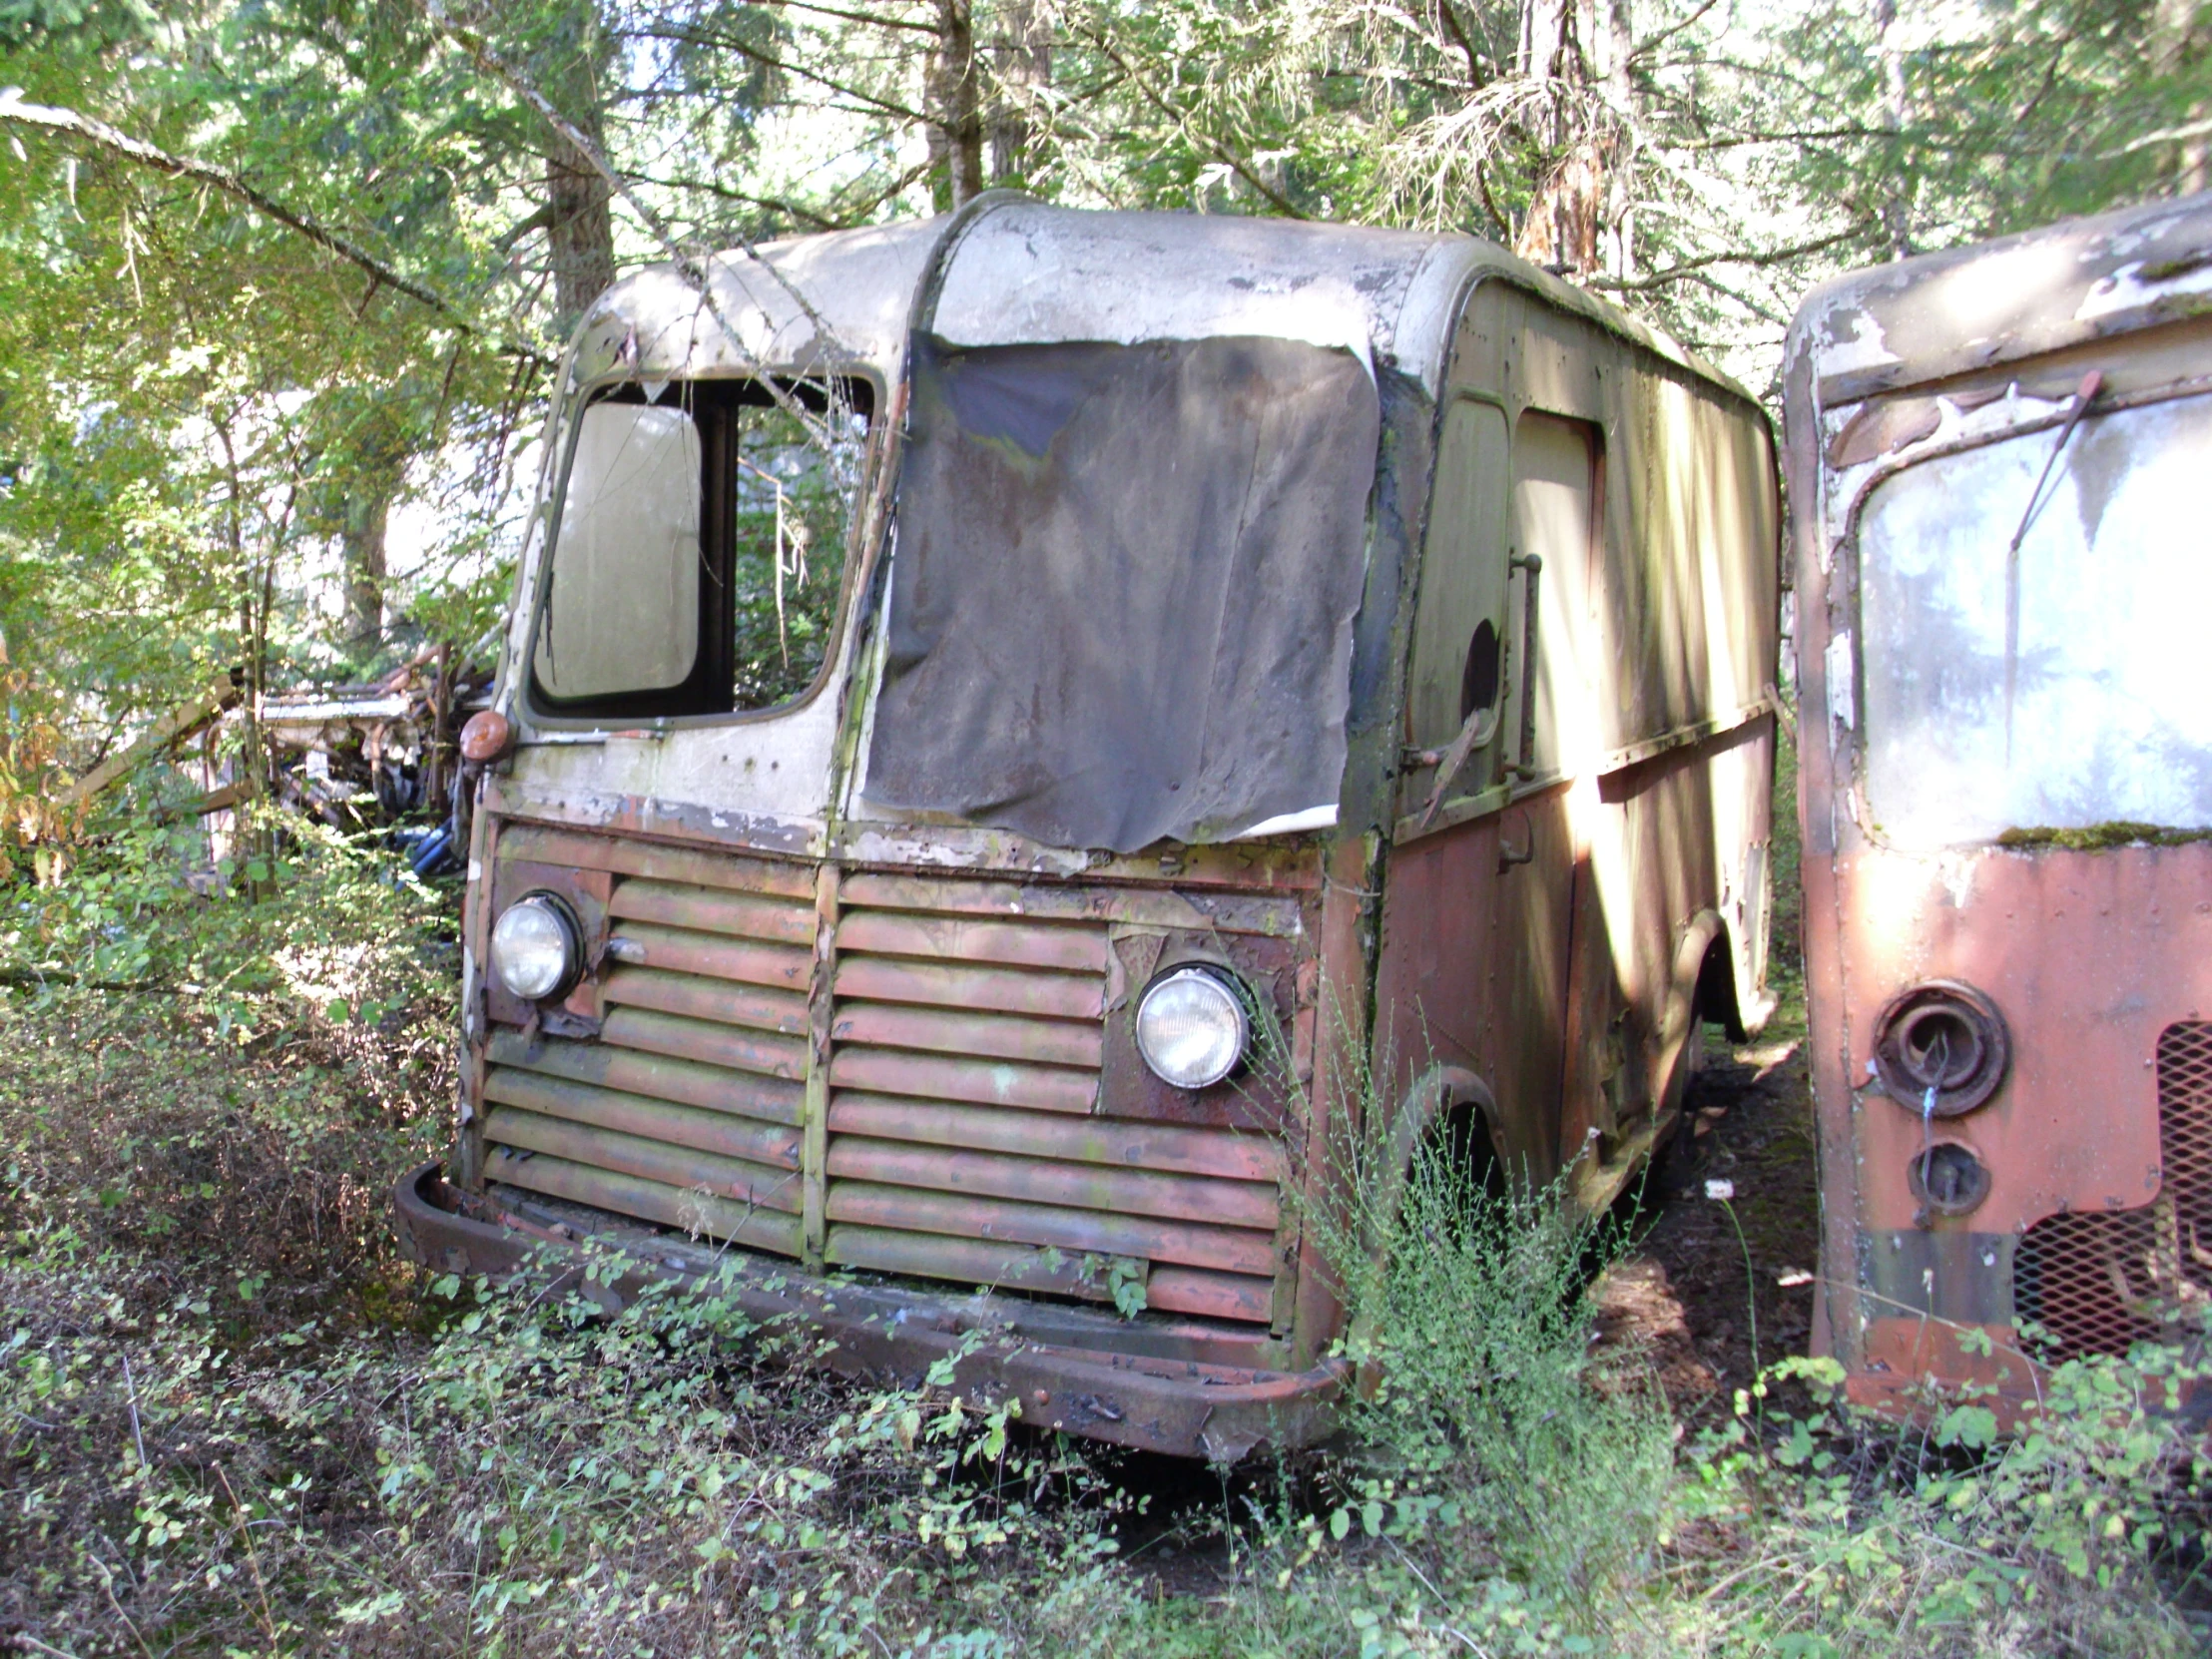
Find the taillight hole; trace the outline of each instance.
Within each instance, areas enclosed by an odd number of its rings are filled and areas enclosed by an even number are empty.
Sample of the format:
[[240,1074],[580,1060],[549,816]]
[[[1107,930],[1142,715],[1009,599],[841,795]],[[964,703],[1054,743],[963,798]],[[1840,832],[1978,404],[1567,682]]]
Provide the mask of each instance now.
[[1899,1042],[1900,1056],[1908,1073],[1920,1083],[1944,1088],[1953,1087],[1971,1076],[1981,1061],[1982,1042],[1972,1024],[1952,1008],[1940,1005],[1921,1008],[1900,1022]]
[[1876,1024],[1875,1069],[1884,1090],[1908,1109],[1925,1116],[1955,1116],[1985,1103],[2001,1084],[2008,1066],[2009,1046],[2004,1023],[1991,1000],[1973,988],[1953,981],[1931,981],[1902,992],[1884,1009]]
[[1988,1195],[1992,1183],[1989,1172],[1971,1149],[1954,1141],[1936,1144],[1912,1160],[1909,1178],[1913,1194],[1932,1214],[1952,1217],[1965,1215],[1978,1208]]

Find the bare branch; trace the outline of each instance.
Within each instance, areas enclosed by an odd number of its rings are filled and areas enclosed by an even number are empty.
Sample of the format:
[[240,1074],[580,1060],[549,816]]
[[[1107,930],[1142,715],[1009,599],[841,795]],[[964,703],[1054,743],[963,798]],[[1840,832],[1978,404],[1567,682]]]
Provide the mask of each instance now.
[[753,4],[781,7],[823,15],[873,27],[902,29],[934,37],[939,33],[933,24],[848,11],[814,3],[809,0],[752,0]]
[[704,31],[649,29],[637,31],[633,38],[658,40],[672,43],[711,46],[734,53],[769,69],[809,81],[896,118],[925,125],[929,119],[922,113],[789,62],[730,36]]
[[1633,64],[1645,59],[1662,45],[1689,29],[1715,7],[1719,0],[1703,0],[1691,13],[1643,40],[1634,44],[1630,51],[1628,61]]
[[1861,219],[1840,231],[1816,240],[1778,249],[1755,251],[1731,251],[1691,259],[1641,277],[1590,276],[1581,279],[1583,286],[1625,292],[1649,291],[1679,280],[1696,279],[1717,287],[1699,274],[1711,267],[1726,265],[1765,267],[1784,263],[1833,248],[1864,234],[1875,222],[1871,219]]

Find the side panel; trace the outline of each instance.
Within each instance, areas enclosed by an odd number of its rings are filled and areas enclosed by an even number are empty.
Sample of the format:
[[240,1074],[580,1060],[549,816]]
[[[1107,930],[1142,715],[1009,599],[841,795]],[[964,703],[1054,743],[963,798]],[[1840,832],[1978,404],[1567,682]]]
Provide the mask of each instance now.
[[[1649,1146],[1689,1031],[1698,960],[1679,961],[1685,943],[1719,933],[1731,947],[1740,1011],[1762,1017],[1774,725],[1763,696],[1773,672],[1778,591],[1777,502],[1768,432],[1754,408],[1518,290],[1497,284],[1474,292],[1461,323],[1449,390],[1493,404],[1508,435],[1505,466],[1484,468],[1480,446],[1456,444],[1447,403],[1410,671],[1407,763],[1386,889],[1378,991],[1378,1075],[1399,1091],[1431,1059],[1471,1068],[1497,1095],[1506,1149],[1545,1173],[1582,1158],[1575,1186],[1595,1202]],[[1488,605],[1501,578],[1505,588],[1504,713],[1494,766],[1476,766],[1437,796],[1429,757],[1456,724],[1451,650]],[[1470,578],[1450,514],[1469,502],[1478,520],[1502,470],[1505,559]]]

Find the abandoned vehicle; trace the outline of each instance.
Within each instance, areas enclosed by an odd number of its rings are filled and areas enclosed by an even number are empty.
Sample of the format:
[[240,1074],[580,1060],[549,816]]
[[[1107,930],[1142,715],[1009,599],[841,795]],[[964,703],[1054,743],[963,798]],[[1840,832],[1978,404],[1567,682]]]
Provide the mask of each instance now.
[[2212,1290],[2212,730],[2198,617],[2209,579],[2200,495],[2212,465],[2212,196],[2198,196],[1888,266],[1819,288],[1796,317],[1786,359],[1787,460],[1795,530],[1806,970],[1825,1215],[1815,1348],[1841,1360],[1859,1400],[1910,1409],[1927,1382],[1996,1386],[2013,1405],[2035,1396],[2042,1365],[2183,1335]]
[[815,236],[619,282],[585,318],[565,363],[494,700],[463,741],[481,765],[465,926],[465,1075],[455,1156],[400,1180],[395,1218],[412,1254],[443,1271],[499,1274],[597,1236],[663,1275],[721,1275],[749,1310],[815,1322],[850,1371],[914,1379],[949,1355],[962,1387],[1044,1427],[1214,1459],[1326,1429],[1345,1315],[1311,1218],[1338,1214],[1351,1135],[1405,1148],[1444,1123],[1480,1130],[1511,1166],[1605,1202],[1676,1117],[1700,1019],[1742,1027],[1764,1016],[1780,508],[1768,425],[1745,393],[1608,305],[1474,239],[1236,219],[1069,211],[994,193],[946,220]]

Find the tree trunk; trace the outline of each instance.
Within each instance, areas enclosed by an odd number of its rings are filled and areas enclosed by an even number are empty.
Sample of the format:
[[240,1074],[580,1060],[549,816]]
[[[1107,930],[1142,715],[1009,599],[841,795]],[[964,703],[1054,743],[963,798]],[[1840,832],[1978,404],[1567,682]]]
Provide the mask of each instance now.
[[[2179,77],[2203,62],[2208,34],[2212,34],[2212,17],[2200,23],[2198,0],[2158,0],[2153,18],[2154,67],[2161,76]],[[2197,131],[2177,142],[2174,193],[2184,195],[2203,191],[2212,180],[2212,134]],[[2199,128],[2212,110],[2212,100],[2197,98],[2186,110],[2182,126]]]
[[[616,279],[609,187],[591,159],[559,133],[553,132],[546,164],[547,236],[554,287],[555,331],[565,337],[591,302]],[[612,44],[600,23],[596,0],[569,0],[570,11],[539,75],[540,90],[602,158],[605,154],[603,82],[612,64]]]
[[1596,0],[1523,0],[1520,16],[1519,67],[1521,75],[1549,85],[1550,109],[1547,154],[1541,162],[1514,252],[1533,263],[1567,274],[1591,273],[1599,267],[1599,235],[1605,215],[1612,135],[1591,122],[1591,69],[1587,47],[1597,28]]
[[361,486],[347,496],[339,536],[344,588],[342,633],[345,645],[352,651],[372,650],[382,636],[384,591],[387,573],[386,540],[389,511],[396,488],[378,480]]
[[[1907,120],[1908,104],[1904,57],[1898,38],[1896,0],[1875,0],[1874,14],[1882,84],[1881,124],[1891,135],[1902,135]],[[1913,254],[1911,187],[1902,169],[1902,140],[1894,142],[1883,160],[1882,219],[1893,260],[1901,260]]]
[[[564,335],[574,326],[588,305],[616,279],[608,186],[590,162],[562,137],[555,136],[547,165],[548,235],[555,293],[556,331]],[[598,113],[595,108],[568,115],[603,154]]]
[[1037,92],[1051,84],[1052,21],[1045,0],[1013,0],[1006,10],[1006,36],[992,49],[997,82],[989,127],[991,183],[1016,186],[1025,182],[1029,171],[1030,118]]
[[936,206],[940,212],[957,208],[983,191],[984,130],[981,114],[971,0],[937,0],[937,37],[926,63],[924,110],[929,119],[927,142]]
[[1634,220],[1635,136],[1641,129],[1641,114],[1631,70],[1635,45],[1631,0],[1609,0],[1603,79],[1616,119],[1624,124],[1624,136],[1617,142],[1605,188],[1605,243],[1602,252],[1604,268],[1612,277],[1627,278],[1635,275]]

